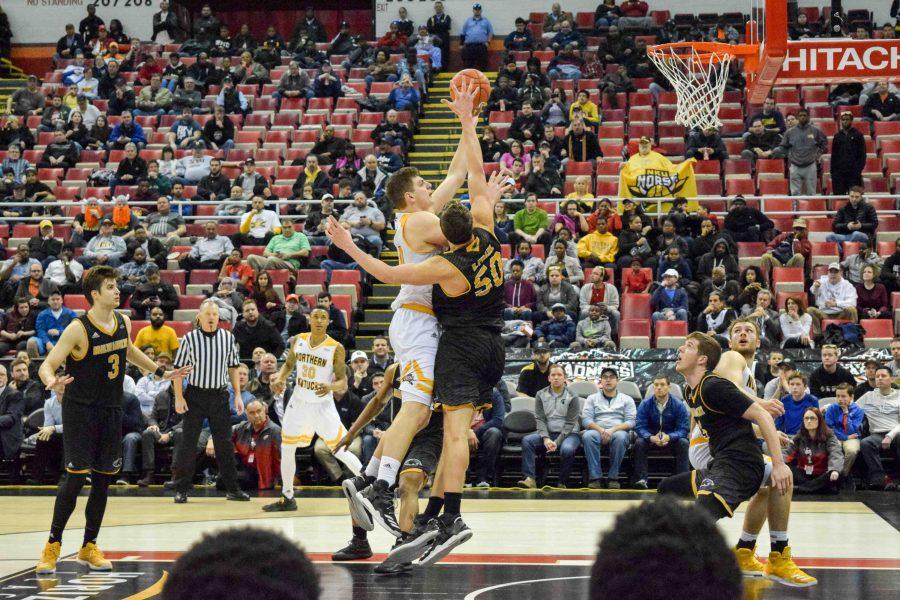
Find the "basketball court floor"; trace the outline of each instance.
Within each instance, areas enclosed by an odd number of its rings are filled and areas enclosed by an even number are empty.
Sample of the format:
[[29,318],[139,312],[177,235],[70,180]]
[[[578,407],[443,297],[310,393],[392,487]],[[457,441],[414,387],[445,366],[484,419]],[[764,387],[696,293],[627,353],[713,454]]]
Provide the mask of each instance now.
[[[408,599],[487,600],[534,598],[584,598],[590,569],[600,533],[610,527],[617,513],[654,493],[565,491],[523,492],[500,491],[467,493],[463,505],[467,521],[476,536],[437,566],[404,576],[387,578],[372,574],[372,569],[394,539],[379,529],[369,535],[375,558],[359,563],[330,563],[330,553],[346,544],[351,535],[346,503],[336,490],[303,490],[299,497],[299,511],[274,517],[260,510],[269,498],[255,498],[249,503],[232,503],[198,490],[187,505],[177,505],[160,491],[115,490],[111,497],[99,543],[116,568],[112,574],[86,577],[87,569],[70,560],[62,560],[56,578],[38,579],[31,570],[47,535],[55,489],[48,487],[37,492],[10,488],[0,492],[0,599],[72,598],[80,586],[94,586],[82,597],[143,599],[157,596],[173,561],[205,533],[246,524],[277,530],[304,546],[320,569],[326,600]],[[819,586],[798,590],[760,580],[747,580],[747,598],[900,599],[900,494],[863,492],[853,495],[795,501],[791,522],[791,544],[798,563],[820,579]],[[84,496],[80,498],[63,543],[63,557],[74,555],[82,538]],[[740,531],[742,512],[720,524],[729,541],[735,540]],[[767,530],[762,531],[760,549],[768,549]]]

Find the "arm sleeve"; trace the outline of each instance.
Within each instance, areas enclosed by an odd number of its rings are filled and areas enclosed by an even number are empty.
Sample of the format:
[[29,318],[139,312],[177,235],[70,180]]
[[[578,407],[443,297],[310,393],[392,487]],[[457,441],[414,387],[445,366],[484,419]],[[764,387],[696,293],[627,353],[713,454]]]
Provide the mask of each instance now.
[[643,400],[636,411],[634,428],[637,436],[646,440],[651,436],[648,426],[649,422],[648,417],[649,408],[647,403],[654,400]]
[[549,432],[546,421],[546,418],[542,402],[539,393],[535,400],[535,413],[537,432],[542,438],[549,437]]
[[564,439],[573,431],[578,423],[579,417],[578,403],[577,398],[572,397],[567,410],[566,419],[559,436],[556,441],[557,444],[561,444]]
[[828,472],[835,471],[839,472],[842,470],[844,463],[844,457],[840,441],[834,435],[830,435],[827,439],[828,459]]

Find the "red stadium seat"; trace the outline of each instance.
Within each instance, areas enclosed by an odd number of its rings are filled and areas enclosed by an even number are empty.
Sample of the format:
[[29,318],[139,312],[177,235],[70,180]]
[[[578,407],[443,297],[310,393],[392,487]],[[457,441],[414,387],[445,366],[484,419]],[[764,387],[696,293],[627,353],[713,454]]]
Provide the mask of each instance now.
[[676,321],[660,320],[655,323],[654,329],[654,346],[657,348],[677,348],[683,343],[688,333],[688,324],[684,321]]
[[650,319],[652,312],[650,306],[651,294],[641,294],[625,293],[621,295],[621,313],[623,319]]
[[163,270],[159,272],[161,280],[172,284],[180,286],[180,290],[183,294],[186,289],[186,271],[182,270]]
[[651,322],[648,317],[647,319],[623,319],[620,324],[620,329],[619,333],[620,341],[620,348],[650,348],[651,326]]
[[865,331],[864,345],[867,347],[889,347],[894,335],[894,325],[892,319],[861,319],[860,324]]

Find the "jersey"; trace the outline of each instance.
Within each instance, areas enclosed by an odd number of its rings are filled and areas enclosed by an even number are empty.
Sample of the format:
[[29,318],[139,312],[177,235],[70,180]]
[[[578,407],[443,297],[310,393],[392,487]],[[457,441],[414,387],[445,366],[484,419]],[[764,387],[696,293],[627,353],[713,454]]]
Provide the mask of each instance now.
[[754,403],[731,382],[716,375],[708,374],[688,396],[688,405],[695,422],[699,424],[700,433],[708,438],[710,456],[714,458],[735,458],[739,460],[753,460],[753,456],[762,463],[762,454],[756,439],[751,423],[741,416]]
[[123,394],[124,379],[127,365],[126,360],[129,338],[123,315],[114,312],[115,326],[110,332],[94,321],[89,312],[75,319],[85,329],[87,345],[82,354],[73,351],[66,362],[66,371],[74,380],[65,388],[64,401],[95,406],[110,406],[121,407]]
[[316,395],[316,389],[319,384],[332,384],[334,377],[334,359],[335,351],[340,345],[337,341],[326,335],[324,340],[314,347],[310,342],[311,332],[298,334],[291,350],[294,354],[296,361],[296,381],[292,395],[292,400],[311,403],[333,402],[333,395],[329,393],[322,396]]
[[[406,238],[406,223],[411,213],[396,213],[395,218],[395,228],[394,243],[398,253],[399,264],[416,264],[424,261],[438,253],[437,249],[427,253],[415,252]],[[432,285],[415,285],[401,284],[399,293],[391,305],[391,310],[396,311],[405,305],[416,305],[432,309]]]
[[[699,422],[695,422],[690,435],[689,457],[691,465],[696,469],[701,469],[706,468],[711,458],[709,447],[709,438],[702,432]],[[742,373],[743,388],[748,392],[755,395],[757,390],[756,385],[756,381],[752,371],[749,367],[745,367]]]
[[441,253],[441,257],[451,263],[465,278],[468,284],[468,291],[456,296],[448,295],[438,283],[433,288],[433,300],[435,313],[441,326],[445,328],[480,328],[497,331],[502,330],[504,322],[502,316],[505,306],[503,288],[503,261],[500,244],[492,232],[477,226],[473,231],[473,240],[467,245],[458,249]]

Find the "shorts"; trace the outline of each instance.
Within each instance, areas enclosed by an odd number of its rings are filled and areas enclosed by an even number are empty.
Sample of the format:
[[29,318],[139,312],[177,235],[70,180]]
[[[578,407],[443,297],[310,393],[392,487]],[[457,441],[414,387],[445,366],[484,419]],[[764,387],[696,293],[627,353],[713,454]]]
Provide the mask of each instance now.
[[500,332],[491,329],[466,327],[446,329],[441,336],[436,357],[436,409],[450,410],[470,405],[477,409],[490,407],[493,389],[502,377],[505,365],[505,351]]
[[390,344],[395,354],[395,360],[400,366],[400,385],[401,401],[406,402],[413,401],[431,407],[433,402],[435,369],[435,359],[440,331],[436,317],[432,314],[417,310],[402,307],[393,314],[389,329]]
[[322,402],[308,402],[292,397],[287,406],[282,419],[282,444],[306,447],[310,445],[315,435],[319,436],[332,451],[347,432],[341,421],[333,401],[329,400]]
[[743,502],[752,498],[763,485],[766,471],[763,460],[737,460],[729,458],[717,458],[712,461],[708,468],[693,471],[691,483],[695,496],[711,494],[722,504],[729,516],[733,516],[734,510]]
[[430,420],[426,427],[416,434],[411,443],[400,470],[401,475],[406,471],[418,470],[423,472],[427,475],[434,474],[442,452],[443,436],[443,416],[440,412],[431,414]]
[[110,407],[87,405],[68,399],[62,403],[63,440],[66,471],[77,474],[87,474],[92,471],[104,474],[113,475],[120,471],[122,464],[122,408],[117,406]]

